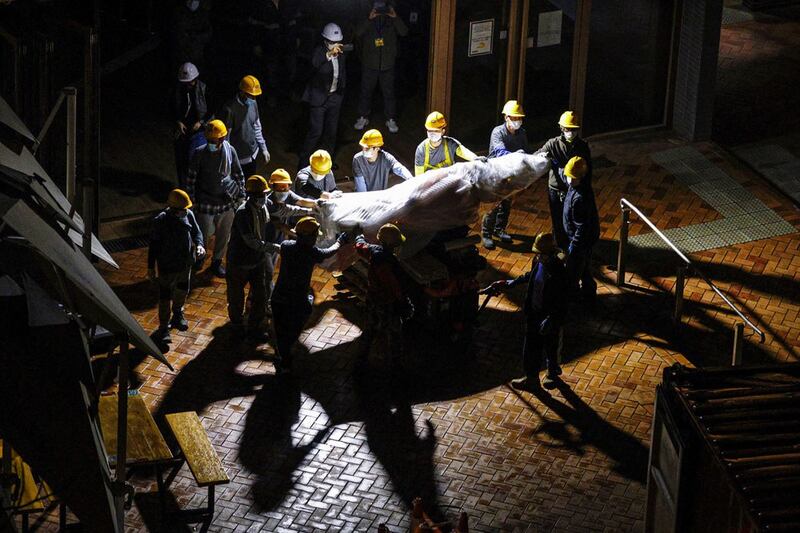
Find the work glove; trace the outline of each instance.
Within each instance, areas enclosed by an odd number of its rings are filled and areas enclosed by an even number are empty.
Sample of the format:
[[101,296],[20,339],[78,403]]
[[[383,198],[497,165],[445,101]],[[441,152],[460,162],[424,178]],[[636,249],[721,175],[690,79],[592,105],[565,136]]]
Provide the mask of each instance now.
[[328,193],[330,194],[332,198],[338,198],[342,197],[343,193],[341,190],[335,190]]
[[351,241],[351,237],[349,233],[347,232],[341,232],[337,237],[337,241],[340,245],[344,245],[349,243]]
[[205,247],[201,245],[196,247],[196,256],[198,259],[203,258],[205,257],[206,253]]
[[270,162],[271,156],[268,150],[266,149],[263,150],[263,155],[265,163],[266,164],[268,164]]
[[156,273],[155,269],[148,269],[147,274],[147,278],[151,281],[155,281],[156,279]]
[[543,336],[549,335],[553,332],[554,328],[552,321],[548,317],[541,322],[539,326],[539,334]]
[[322,198],[320,198],[315,201],[315,208],[318,210],[322,208],[327,204],[327,200]]

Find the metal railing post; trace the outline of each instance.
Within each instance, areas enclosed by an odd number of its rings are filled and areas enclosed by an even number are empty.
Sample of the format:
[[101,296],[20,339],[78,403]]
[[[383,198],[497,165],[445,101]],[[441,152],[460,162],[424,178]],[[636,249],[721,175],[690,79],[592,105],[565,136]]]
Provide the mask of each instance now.
[[685,278],[687,270],[686,266],[681,265],[677,267],[675,290],[675,296],[673,316],[673,322],[678,325],[681,322],[684,298]]
[[740,366],[742,363],[742,356],[744,333],[744,323],[740,322],[736,322],[734,330],[734,340],[732,358],[732,366]]
[[70,204],[74,206],[77,194],[76,183],[76,152],[77,146],[76,142],[77,102],[77,91],[75,87],[64,87],[64,93],[66,96],[67,106],[66,110],[67,116],[66,145],[66,197]]
[[84,256],[91,261],[92,257],[92,236],[94,229],[93,224],[94,218],[94,208],[96,207],[94,203],[94,180],[84,180],[82,184],[83,199],[82,204],[82,214],[84,225],[83,244],[82,244]]
[[617,273],[616,286],[623,286],[625,282],[625,254],[628,238],[628,232],[630,209],[624,206],[621,206],[622,216],[622,220],[620,228],[620,232],[618,248],[617,265]]

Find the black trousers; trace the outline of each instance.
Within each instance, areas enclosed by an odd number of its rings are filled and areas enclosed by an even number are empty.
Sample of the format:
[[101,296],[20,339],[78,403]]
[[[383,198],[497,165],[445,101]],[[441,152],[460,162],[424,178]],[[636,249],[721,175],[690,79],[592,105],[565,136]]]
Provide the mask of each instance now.
[[174,155],[176,166],[178,184],[180,188],[185,190],[187,181],[190,156],[189,157],[190,137],[181,135],[174,142]]
[[551,219],[553,235],[559,248],[566,250],[568,246],[569,240],[563,224],[563,210],[565,193],[559,191],[548,187],[548,196]]
[[273,320],[276,338],[276,351],[281,360],[281,366],[285,368],[291,367],[292,361],[292,348],[302,332],[307,321],[311,315],[312,305],[303,294],[303,301],[290,302],[272,301]]
[[258,157],[262,155],[260,150],[256,157],[250,162],[245,164],[241,164],[242,169],[245,181],[249,177],[253,175],[257,174],[257,165]]
[[248,326],[252,328],[259,328],[266,314],[267,295],[265,271],[265,262],[255,267],[249,268],[244,268],[228,263],[226,273],[227,291],[228,313],[231,322],[235,324],[241,324],[245,306],[245,287],[249,285],[249,294],[251,305],[248,321]]
[[512,205],[512,198],[507,198],[498,203],[489,213],[484,216],[482,223],[482,232],[483,236],[489,237],[494,233],[499,233],[507,228]]
[[319,106],[309,106],[309,127],[300,156],[300,168],[308,164],[308,159],[313,152],[321,148],[326,150],[333,156],[335,150],[339,119],[343,98],[341,94],[334,93],[329,95],[324,103]]
[[593,247],[589,247],[588,249],[574,250],[568,256],[566,262],[567,279],[569,291],[574,294],[579,292],[589,298],[596,296],[597,284],[592,275],[590,267]]
[[525,336],[523,347],[523,365],[526,376],[530,379],[539,380],[538,376],[542,363],[543,355],[546,361],[548,372],[554,372],[558,367],[558,350],[559,328],[551,328],[554,330],[546,335],[539,334],[541,322],[548,316],[542,313],[529,313],[527,317]]

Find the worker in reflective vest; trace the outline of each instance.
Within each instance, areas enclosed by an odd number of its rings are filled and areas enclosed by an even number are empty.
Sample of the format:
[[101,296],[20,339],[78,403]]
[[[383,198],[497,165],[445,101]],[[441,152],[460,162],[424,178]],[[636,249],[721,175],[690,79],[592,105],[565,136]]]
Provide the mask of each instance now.
[[467,161],[471,161],[480,157],[465,147],[457,139],[443,135],[447,124],[445,118],[441,113],[434,111],[428,115],[425,124],[427,132],[427,138],[418,145],[415,154],[415,175],[419,175],[431,169],[444,168],[453,165],[457,156]]

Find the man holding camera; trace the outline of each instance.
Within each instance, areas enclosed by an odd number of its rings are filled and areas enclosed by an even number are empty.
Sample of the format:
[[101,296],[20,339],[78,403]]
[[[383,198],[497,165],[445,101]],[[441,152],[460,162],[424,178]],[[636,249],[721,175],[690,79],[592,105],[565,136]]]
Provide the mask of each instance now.
[[362,71],[360,100],[358,108],[360,116],[354,125],[355,130],[363,130],[369,122],[372,95],[379,81],[384,100],[384,113],[387,119],[386,125],[390,133],[397,133],[399,128],[396,122],[395,70],[398,36],[408,35],[408,28],[395,11],[392,3],[385,0],[375,0],[367,20],[363,21],[356,30],[356,35],[360,40]]
[[562,372],[558,362],[559,330],[565,318],[567,286],[566,270],[562,261],[557,255],[559,251],[552,233],[541,233],[535,239],[532,250],[537,256],[530,271],[512,280],[498,280],[480,292],[495,295],[522,283],[528,284],[523,310],[526,316],[526,329],[523,347],[523,363],[525,377],[512,380],[512,386],[518,390],[540,390],[539,374],[543,352],[547,362],[547,374],[544,380],[544,387],[550,389],[555,388],[558,377]]
[[301,151],[299,160],[303,165],[315,150],[321,147],[334,155],[340,113],[346,85],[346,68],[342,30],[336,23],[328,23],[322,31],[323,43],[315,48],[311,58],[313,73],[304,91],[303,100],[309,104],[309,129]]

